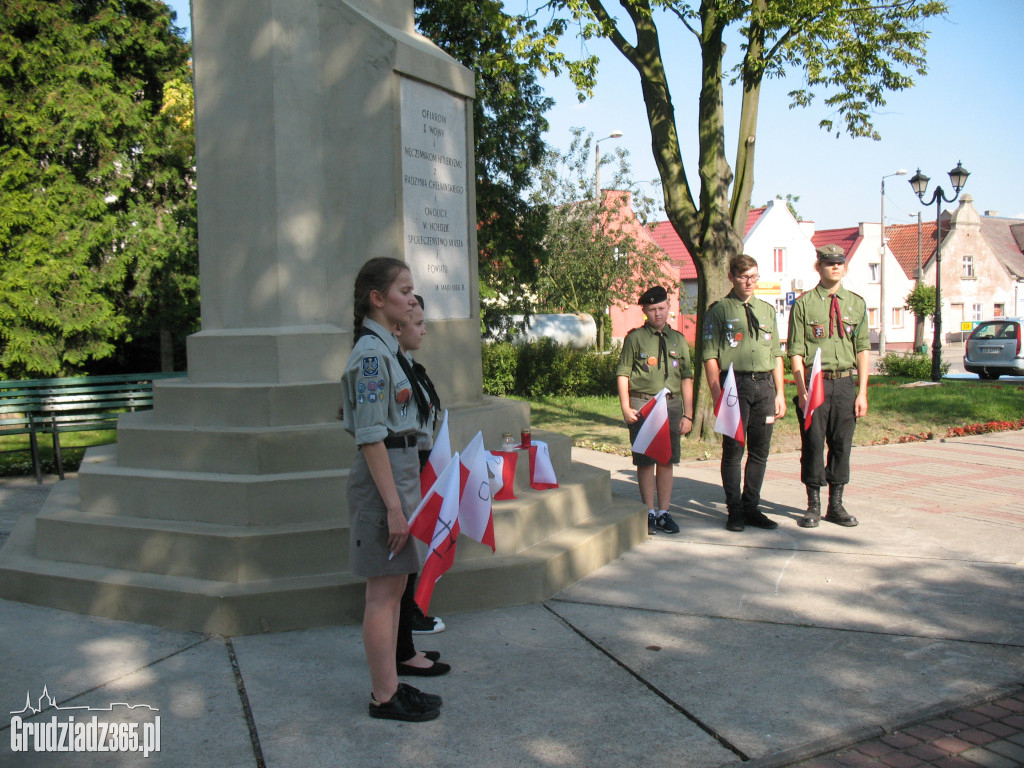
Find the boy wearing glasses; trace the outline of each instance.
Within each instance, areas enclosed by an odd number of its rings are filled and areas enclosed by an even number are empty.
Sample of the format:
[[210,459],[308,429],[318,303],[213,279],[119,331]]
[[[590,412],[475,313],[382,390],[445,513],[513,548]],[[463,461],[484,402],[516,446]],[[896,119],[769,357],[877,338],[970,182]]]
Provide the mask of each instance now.
[[728,277],[733,286],[729,294],[709,307],[705,318],[702,358],[706,376],[716,403],[719,399],[730,364],[734,370],[747,453],[747,458],[741,490],[741,464],[745,445],[729,436],[723,436],[721,474],[728,514],[725,529],[736,532],[743,531],[747,525],[770,530],[779,526],[759,510],[760,496],[775,420],[783,417],[786,411],[783,383],[783,364],[775,307],[753,296],[759,277],[757,261],[747,255],[738,255],[731,260]]

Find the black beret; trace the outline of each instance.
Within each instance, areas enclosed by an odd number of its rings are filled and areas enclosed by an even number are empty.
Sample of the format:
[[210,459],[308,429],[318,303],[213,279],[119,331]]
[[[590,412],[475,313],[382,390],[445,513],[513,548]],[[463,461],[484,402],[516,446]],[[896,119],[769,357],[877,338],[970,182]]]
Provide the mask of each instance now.
[[664,302],[668,300],[668,295],[666,289],[661,286],[653,286],[643,293],[639,299],[639,305],[644,306],[652,304]]
[[830,244],[821,247],[817,249],[817,259],[820,263],[831,264],[837,264],[846,263],[843,249],[835,244]]

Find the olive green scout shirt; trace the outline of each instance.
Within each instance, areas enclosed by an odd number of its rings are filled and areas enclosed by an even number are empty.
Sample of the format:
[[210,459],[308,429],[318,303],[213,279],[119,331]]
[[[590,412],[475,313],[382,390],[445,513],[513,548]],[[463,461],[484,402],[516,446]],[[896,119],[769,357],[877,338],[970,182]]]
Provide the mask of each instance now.
[[711,306],[706,315],[703,336],[702,361],[717,359],[720,369],[724,374],[731,363],[737,373],[757,373],[773,371],[782,355],[775,308],[762,300],[752,296],[749,302],[758,324],[756,335],[750,327],[744,303],[732,293]]
[[790,357],[801,355],[809,368],[817,349],[821,348],[822,371],[839,372],[856,368],[857,353],[870,349],[869,332],[866,313],[866,302],[862,297],[840,286],[837,292],[844,329],[844,337],[840,337],[837,330],[829,337],[829,321],[832,295],[820,284],[798,297],[792,307],[790,319],[787,352]]
[[668,358],[667,365],[659,359],[660,353],[659,334],[646,324],[629,332],[624,340],[616,375],[629,377],[630,392],[655,396],[664,386],[673,394],[680,397],[682,379],[693,378],[687,342],[683,334],[666,326],[664,332]]

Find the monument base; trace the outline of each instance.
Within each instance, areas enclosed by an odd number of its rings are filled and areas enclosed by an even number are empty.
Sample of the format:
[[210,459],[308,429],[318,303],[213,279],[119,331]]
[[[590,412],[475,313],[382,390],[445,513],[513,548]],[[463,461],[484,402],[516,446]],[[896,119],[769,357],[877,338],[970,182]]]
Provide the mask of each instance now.
[[[364,580],[347,571],[348,514],[316,512],[304,523],[286,523],[274,519],[275,484],[249,487],[249,508],[221,497],[225,512],[217,522],[182,520],[201,513],[166,496],[177,480],[170,473],[127,471],[117,465],[116,449],[90,449],[77,479],[57,484],[39,513],[20,519],[0,556],[0,598],[83,613],[183,630],[238,635],[362,621]],[[497,553],[463,537],[459,542],[455,567],[438,583],[431,611],[445,613],[529,603],[548,598],[647,538],[646,522],[640,514],[612,504],[609,473],[583,464],[568,462],[568,439],[552,433],[534,432],[550,445],[559,477],[558,489],[536,491],[529,489],[527,460],[518,462],[515,501],[494,502]],[[139,516],[141,495],[165,500],[166,507],[180,510],[176,518]],[[105,495],[109,507],[91,507],[85,500],[99,487],[112,485],[121,490]],[[327,480],[331,501],[345,498],[343,470]],[[217,478],[199,478],[210,484],[197,498],[216,488]],[[319,473],[307,473],[296,480],[310,483]],[[133,505],[135,514],[124,514],[126,505]]]

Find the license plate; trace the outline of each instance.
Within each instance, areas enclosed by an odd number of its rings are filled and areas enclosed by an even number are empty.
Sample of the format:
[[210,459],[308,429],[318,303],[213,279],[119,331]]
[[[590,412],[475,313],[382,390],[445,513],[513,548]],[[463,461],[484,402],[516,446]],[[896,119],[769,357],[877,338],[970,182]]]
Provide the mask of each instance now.
[[987,354],[997,354],[1002,351],[1002,347],[998,346],[983,346],[979,348],[981,352]]

